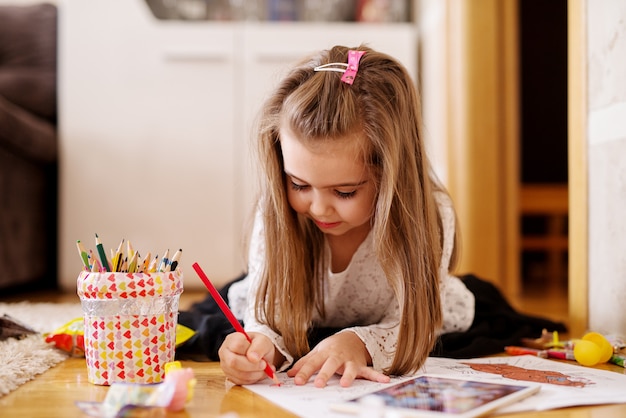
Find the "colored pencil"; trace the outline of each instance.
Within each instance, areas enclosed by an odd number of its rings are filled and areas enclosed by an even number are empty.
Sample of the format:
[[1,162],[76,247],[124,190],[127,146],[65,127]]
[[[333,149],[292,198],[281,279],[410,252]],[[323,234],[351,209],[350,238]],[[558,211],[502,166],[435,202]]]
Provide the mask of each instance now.
[[[251,339],[245,331],[224,300],[201,268],[198,263],[194,263],[193,266],[198,275],[203,282],[218,305],[236,331],[243,334],[250,343]],[[266,362],[265,372],[269,378],[273,380],[278,386],[280,383],[270,366],[269,362]]]
[[127,242],[127,255],[129,258],[129,259],[133,257],[135,252],[135,251],[129,239]]
[[626,361],[626,355],[617,353],[614,353],[611,357],[609,361],[612,363],[622,367],[626,367],[625,365]]
[[153,273],[157,271],[158,255],[158,253],[150,263],[149,266],[147,273]]
[[84,246],[79,239],[78,241],[77,239],[77,248],[82,261],[84,266],[88,271],[90,266],[89,261],[89,256]]
[[122,255],[124,239],[122,239],[119,245],[112,258],[112,262],[113,266],[112,267],[114,272],[118,272],[120,271],[120,267]]
[[148,252],[145,257],[144,260],[141,265],[139,272],[144,273],[144,272],[147,273],[149,272],[149,267],[151,260],[151,252]]
[[90,271],[100,271],[98,270],[93,270],[93,268],[96,264],[100,264],[99,263],[95,254],[92,249],[89,249],[89,255],[90,267],[89,265]]
[[510,355],[533,355],[544,358],[551,358],[565,360],[575,360],[574,353],[570,350],[559,350],[547,349],[543,350],[539,349],[525,347],[511,346],[505,346],[505,352]]
[[161,262],[158,269],[159,272],[165,272],[167,267],[170,262],[169,258],[168,260],[169,254],[169,250],[168,248],[162,257]]
[[170,267],[169,265],[169,270],[174,271],[175,271],[179,263],[180,258],[182,255],[182,249],[179,249],[174,255],[172,258],[171,263]]
[[101,259],[101,263],[105,271],[111,271],[105,251],[101,241],[97,233],[95,234],[96,246],[99,255]]
[[128,265],[127,272],[131,273],[135,273],[138,261],[139,254],[138,252],[134,252],[130,260]]

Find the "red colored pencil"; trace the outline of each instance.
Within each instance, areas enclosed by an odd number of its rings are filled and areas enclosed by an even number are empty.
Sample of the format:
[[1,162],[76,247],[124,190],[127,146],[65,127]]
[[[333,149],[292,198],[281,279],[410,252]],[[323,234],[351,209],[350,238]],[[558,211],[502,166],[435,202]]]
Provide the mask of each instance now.
[[[243,334],[250,343],[251,339],[245,331],[224,300],[201,268],[198,263],[194,263],[192,266],[211,294],[214,299],[218,304],[220,308],[236,331]],[[280,382],[275,375],[268,362],[266,362],[265,372],[269,378],[273,380],[279,386]]]

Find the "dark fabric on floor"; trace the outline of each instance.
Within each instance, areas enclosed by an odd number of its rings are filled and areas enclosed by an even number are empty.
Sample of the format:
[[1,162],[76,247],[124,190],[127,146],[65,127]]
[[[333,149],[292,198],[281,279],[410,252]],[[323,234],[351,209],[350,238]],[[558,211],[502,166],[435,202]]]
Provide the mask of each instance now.
[[[219,361],[218,351],[220,347],[227,335],[235,331],[233,327],[210,294],[205,299],[192,305],[191,310],[179,312],[178,323],[196,331],[194,335],[182,345],[176,348],[176,359],[191,359],[199,361]],[[243,279],[247,276],[244,274],[230,282],[220,289],[219,293],[228,305],[228,290],[232,284]]]
[[470,358],[502,353],[507,345],[519,345],[522,338],[539,338],[543,330],[563,332],[568,331],[563,323],[555,322],[545,318],[528,315],[518,312],[512,307],[497,288],[492,284],[473,275],[465,275],[461,277],[466,286],[475,296],[476,301],[474,321],[469,330],[462,332],[454,332],[441,335],[431,355],[440,357],[459,358]]
[[[469,290],[475,295],[476,303],[475,307],[476,311],[473,323],[467,332],[455,332],[441,335],[431,356],[464,359],[502,353],[506,345],[519,345],[522,338],[539,338],[543,330],[563,332],[567,330],[563,324],[540,317],[523,314],[514,309],[494,285],[473,275],[466,275],[461,278]],[[207,295],[205,299],[193,305],[189,311],[180,311],[178,322],[196,331],[195,336],[176,349],[176,358],[181,359],[208,360],[219,361],[218,350],[227,335],[235,331],[211,296]],[[338,331],[334,328],[316,328],[309,332],[309,343],[312,348],[320,341]],[[244,278],[243,274],[229,283],[219,291],[228,304],[228,290],[232,284]]]

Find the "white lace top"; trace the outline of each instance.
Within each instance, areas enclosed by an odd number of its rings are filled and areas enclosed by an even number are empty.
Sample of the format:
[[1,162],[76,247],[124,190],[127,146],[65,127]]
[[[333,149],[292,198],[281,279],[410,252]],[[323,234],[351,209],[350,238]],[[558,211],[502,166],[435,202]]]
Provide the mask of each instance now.
[[[371,233],[353,255],[350,265],[341,273],[332,273],[328,268],[325,280],[325,298],[326,320],[322,321],[316,314],[313,322],[320,327],[346,327],[341,332],[353,331],[364,342],[372,359],[374,369],[381,371],[391,365],[396,348],[400,316],[399,306],[380,266],[377,261]],[[453,246],[455,218],[449,197],[443,193],[438,193],[437,197],[442,213],[444,228],[444,248],[440,276],[442,280],[440,286],[443,315],[443,325],[440,333],[468,330],[474,318],[474,296],[457,277],[452,276],[447,272]],[[262,264],[265,257],[263,229],[258,215],[250,242],[249,267],[247,278],[234,284],[229,291],[229,303],[236,317],[243,320],[246,331],[261,333],[271,338],[277,348],[285,357],[286,361],[282,368],[288,367],[294,360],[292,355],[286,349],[282,337],[268,327],[257,322],[254,315],[254,297]]]

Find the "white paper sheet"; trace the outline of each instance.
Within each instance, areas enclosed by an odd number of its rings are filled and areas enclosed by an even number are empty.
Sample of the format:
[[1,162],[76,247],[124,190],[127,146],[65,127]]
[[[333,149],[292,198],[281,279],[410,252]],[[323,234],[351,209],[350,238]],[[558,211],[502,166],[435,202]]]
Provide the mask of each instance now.
[[[498,410],[498,413],[553,409],[570,406],[619,403],[626,403],[626,375],[618,373],[579,366],[573,363],[567,363],[530,356],[509,356],[460,360],[437,358],[428,358],[424,366],[418,374],[426,373],[471,378],[475,380],[487,380],[513,384],[523,382],[540,383],[542,387],[539,393],[515,404]],[[271,386],[267,381],[245,387],[289,411],[304,418],[345,418],[350,416],[330,410],[330,404],[348,400],[413,377],[394,378],[390,384],[381,384],[358,379],[350,388],[340,388],[338,376],[333,377],[326,388],[315,388],[312,383],[302,386],[295,386],[292,379],[287,377],[285,373],[279,373],[278,377],[283,383],[282,387]],[[489,367],[499,369],[489,373],[479,370]],[[376,417],[374,410],[367,416]],[[512,377],[503,377],[507,374],[513,373]],[[554,383],[542,383],[542,380]]]

